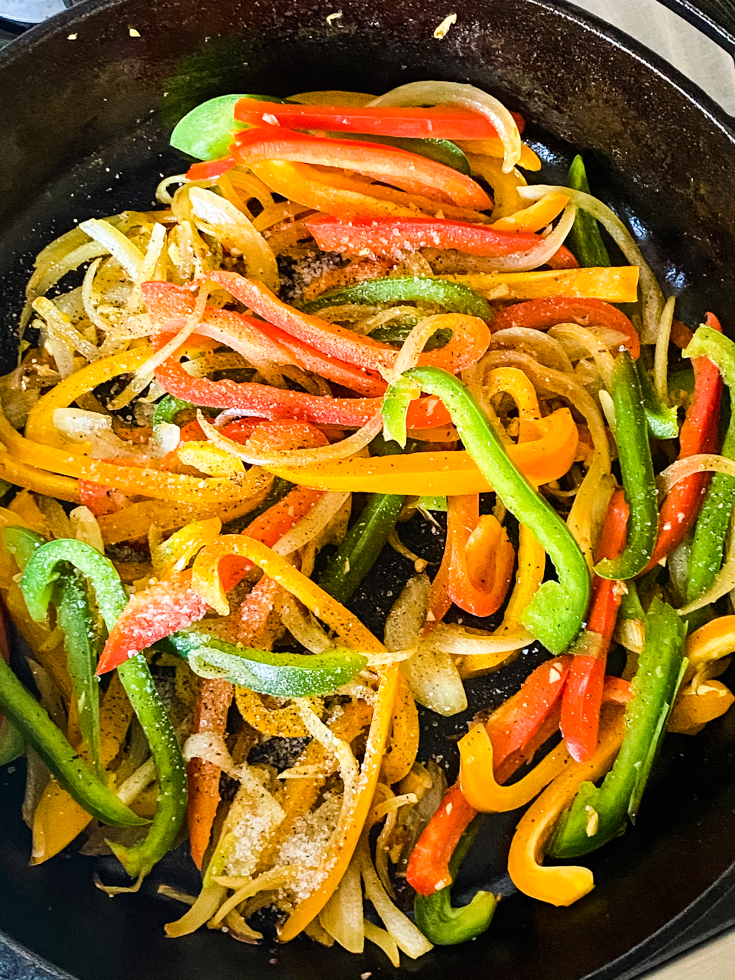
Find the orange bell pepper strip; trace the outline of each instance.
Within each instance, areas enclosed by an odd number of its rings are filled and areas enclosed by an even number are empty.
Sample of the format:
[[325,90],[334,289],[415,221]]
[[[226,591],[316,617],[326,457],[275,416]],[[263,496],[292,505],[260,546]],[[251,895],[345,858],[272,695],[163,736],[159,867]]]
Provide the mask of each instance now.
[[[193,757],[187,764],[188,788],[188,802],[187,817],[192,857],[197,867],[201,869],[220,799],[219,789],[221,772],[220,768],[210,761]],[[192,729],[193,733],[210,732],[225,734],[229,708],[233,697],[234,687],[229,681],[201,678]]]
[[639,271],[637,266],[612,267],[575,268],[567,270],[536,270],[525,272],[499,272],[444,276],[440,277],[463,284],[480,292],[492,293],[499,289],[506,291],[507,298],[515,301],[559,297],[583,299],[596,298],[612,303],[636,302]]
[[[680,431],[680,459],[701,453],[713,453],[717,451],[719,436],[720,404],[723,386],[723,381],[718,368],[708,357],[692,358],[694,374],[694,388],[693,397]],[[711,473],[695,473],[675,485],[668,494],[661,508],[657,541],[651,558],[644,571],[650,570],[678,546],[696,521],[711,480]],[[707,313],[705,324],[721,332],[719,320],[712,313]]]
[[[596,749],[607,657],[624,589],[622,583],[593,576],[591,602],[586,628],[572,649],[574,656],[563,697],[560,726],[571,755],[578,763],[590,759]],[[622,488],[617,488],[610,501],[598,549],[598,559],[617,557],[624,549],[627,536],[626,531],[629,509]]]
[[617,754],[625,734],[624,713],[617,707],[603,714],[599,743],[593,758],[583,763],[574,762],[567,765],[523,816],[512,840],[508,860],[508,871],[513,882],[519,890],[533,898],[558,906],[568,906],[590,892],[594,886],[594,877],[588,869],[575,866],[542,866],[544,848],[556,821],[566,807],[570,805],[581,783],[587,781],[596,781],[609,769]]
[[[225,592],[219,571],[222,560],[232,555],[247,559],[258,565],[266,575],[290,592],[336,633],[349,648],[368,653],[385,653],[385,648],[361,622],[358,618],[280,556],[261,543],[244,535],[229,535],[220,538],[199,553],[194,565],[192,583],[205,601],[223,614],[228,607]],[[299,902],[279,932],[280,940],[286,942],[298,935],[322,909],[336,888],[348,865],[368,816],[384,753],[384,748],[392,716],[398,681],[398,667],[394,664],[378,670],[380,680],[375,708],[355,794],[348,804],[350,808],[349,819],[340,819],[342,832],[330,841],[329,852],[324,860],[325,875],[322,881],[308,897]]]
[[[100,659],[97,671],[99,675],[115,668],[129,658],[159,640],[200,620],[210,607],[191,583],[192,574],[190,568],[133,595],[109,636]],[[322,496],[321,492],[298,487],[249,524],[246,530],[249,536],[273,545],[306,514]],[[252,567],[252,563],[245,561],[229,562],[225,572],[227,588],[233,588]]]
[[[269,471],[292,482],[324,490],[340,490],[411,495],[444,495],[482,493],[493,489],[466,451],[447,451],[443,452],[422,452],[399,456],[356,458],[310,467],[280,466],[268,467]],[[574,461],[579,437],[577,427],[569,410],[562,408],[535,422],[540,437],[527,442],[507,445],[507,451],[515,466],[537,487],[565,475]],[[408,428],[414,427],[410,409],[430,399],[422,399],[413,402],[409,411]]]
[[698,687],[696,691],[687,691],[677,699],[669,719],[668,730],[677,733],[694,735],[699,733],[706,724],[726,713],[735,701],[735,695],[720,681],[709,679]]
[[580,321],[586,326],[603,326],[622,334],[625,339],[623,344],[635,359],[640,355],[640,342],[638,333],[628,317],[610,304],[596,298],[582,299],[567,297],[552,297],[554,298],[535,299],[507,306],[497,314],[493,327],[494,331],[512,327],[524,327],[545,330],[559,323],[570,321]]
[[[304,313],[284,303],[267,287],[260,283],[231,272],[216,271],[207,274],[207,279],[223,287],[237,299],[270,323],[333,359],[352,364],[364,370],[380,373],[394,369],[398,351],[391,347],[324,320],[317,316]],[[478,317],[449,313],[442,316],[442,325],[452,329],[452,337],[448,344],[439,349],[421,354],[419,364],[440,367],[454,374],[473,364],[486,352],[490,339],[490,331],[485,322]]]
[[448,496],[448,514],[447,549],[449,556],[448,598],[460,608],[476,616],[486,617],[495,613],[504,600],[510,585],[515,557],[515,553],[505,530],[493,515],[479,515],[479,494]]
[[13,458],[9,453],[0,451],[0,479],[19,487],[54,498],[74,503],[81,503],[81,494],[80,481],[67,477],[48,472]]
[[282,160],[335,167],[343,170],[356,171],[405,190],[477,210],[492,208],[492,202],[477,182],[447,166],[398,148],[384,144],[312,136],[274,127],[256,127],[237,133],[230,151],[236,161],[249,167],[263,160]]

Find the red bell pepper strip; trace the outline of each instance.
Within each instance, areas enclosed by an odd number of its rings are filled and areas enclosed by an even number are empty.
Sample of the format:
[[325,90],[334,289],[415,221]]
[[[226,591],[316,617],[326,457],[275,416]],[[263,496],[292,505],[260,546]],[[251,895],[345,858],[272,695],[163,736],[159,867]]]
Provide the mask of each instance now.
[[405,150],[384,144],[312,136],[272,126],[265,126],[244,130],[236,134],[230,150],[236,162],[249,166],[264,160],[282,160],[333,167],[362,173],[412,193],[418,193],[433,199],[441,199],[462,207],[478,210],[492,209],[492,201],[476,181],[447,166]]
[[[209,609],[208,603],[191,586],[191,570],[189,569],[133,595],[111,631],[100,659],[97,674],[104,674],[161,639],[200,620]],[[307,513],[322,496],[322,492],[298,487],[252,522],[243,532],[271,547]],[[234,559],[222,563],[221,575],[224,589],[232,589],[253,566],[249,561]]]
[[485,116],[460,107],[441,105],[430,108],[404,107],[370,107],[305,105],[242,99],[235,105],[234,119],[252,126],[274,125],[293,129],[339,131],[381,135],[405,138],[462,139],[472,140],[497,138],[497,132],[491,121]]
[[326,214],[307,220],[306,226],[322,250],[358,253],[366,250],[378,254],[392,254],[398,250],[414,250],[422,248],[456,249],[464,253],[493,257],[528,251],[542,243],[543,237],[535,233],[502,231],[489,226],[454,220],[423,216],[417,217],[362,218],[347,222]]
[[[215,271],[207,274],[207,279],[221,286],[237,299],[276,327],[329,357],[376,373],[394,367],[398,353],[394,348],[330,323],[315,315],[307,314],[284,303],[265,285],[231,272]],[[462,328],[454,330],[451,340],[442,348],[421,354],[419,361],[420,365],[440,367],[454,374],[477,362],[487,349],[490,339],[490,331],[485,322],[478,317],[463,315],[454,321]],[[445,322],[450,326],[457,314],[444,314]]]
[[[719,438],[720,404],[723,386],[722,378],[717,367],[706,356],[692,359],[695,381],[692,401],[680,431],[680,459],[697,454],[716,452]],[[658,537],[652,556],[645,570],[651,569],[679,545],[695,522],[698,516],[712,476],[706,473],[692,475],[674,485],[664,502],[660,511]],[[707,312],[706,325],[721,332],[721,326],[717,317]]]
[[[560,726],[570,754],[577,762],[584,762],[591,758],[597,746],[599,726],[607,657],[624,588],[620,582],[593,576],[592,595],[587,627],[574,647],[574,655],[563,694]],[[617,488],[610,500],[596,558],[616,558],[625,547],[629,510],[622,488]]]
[[186,178],[191,181],[202,180],[214,180],[235,167],[236,163],[233,157],[230,156],[210,161],[204,161],[193,164],[186,173]]
[[[517,693],[492,714],[486,725],[493,747],[493,768],[496,780],[500,783],[506,782],[521,765],[531,759],[536,751],[558,727],[561,701],[572,659],[567,655],[546,662],[531,673]],[[450,883],[449,861],[458,841],[477,812],[465,801],[458,781],[447,792],[442,802],[421,835],[410,857],[406,874],[408,882],[420,894],[428,896]],[[604,700],[625,703],[631,699],[630,684],[617,678],[605,678]]]
[[640,355],[640,340],[635,327],[627,316],[610,304],[598,299],[583,299],[563,297],[530,300],[509,305],[497,312],[493,325],[493,332],[515,326],[544,330],[563,322],[576,321],[585,326],[602,326],[620,333],[625,336],[624,345],[635,359]]
[[[264,360],[271,360],[278,364],[293,364],[364,395],[381,396],[387,387],[381,378],[336,359],[323,356],[319,351],[266,322],[231,311],[207,307],[202,321],[197,327],[197,336],[205,336],[230,347],[247,358],[254,348]],[[154,346],[159,347],[184,326],[183,319],[194,310],[194,297],[189,289],[164,282],[147,282],[142,285],[143,298],[156,331]]]

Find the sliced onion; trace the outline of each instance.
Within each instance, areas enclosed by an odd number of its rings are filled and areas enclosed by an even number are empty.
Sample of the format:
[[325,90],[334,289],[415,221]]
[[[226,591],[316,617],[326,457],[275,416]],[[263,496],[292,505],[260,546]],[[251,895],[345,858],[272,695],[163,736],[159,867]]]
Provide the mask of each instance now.
[[365,930],[363,924],[363,899],[359,858],[354,855],[338,887],[320,913],[319,920],[324,929],[344,948],[353,953],[362,953],[364,948]]
[[105,547],[99,523],[96,517],[88,507],[84,506],[75,507],[70,513],[69,518],[73,537],[89,545],[99,552],[104,555]]
[[529,250],[495,258],[485,258],[486,267],[508,272],[513,271],[519,272],[532,270],[547,263],[563,244],[573,225],[576,215],[576,206],[571,202],[565,208],[556,226],[540,243]]
[[227,894],[227,888],[213,881],[203,887],[193,906],[179,919],[165,926],[166,935],[171,938],[176,938],[193,933],[210,920],[217,911]]
[[521,156],[521,143],[520,134],[515,120],[509,111],[500,101],[478,88],[465,84],[441,81],[420,81],[402,85],[371,101],[369,106],[412,106],[448,104],[462,107],[486,117],[493,125],[504,147],[503,172],[510,172],[519,161]]
[[110,416],[75,408],[59,408],[54,410],[53,416],[54,426],[65,439],[78,444],[89,444],[91,456],[101,459],[116,456],[127,458],[141,458],[140,448],[124,441],[114,434]]
[[282,623],[298,643],[310,652],[318,654],[334,648],[334,644],[310,612],[289,593],[284,597],[280,612]]
[[208,234],[220,239],[227,250],[239,252],[244,258],[248,276],[263,282],[271,289],[278,290],[280,282],[276,259],[270,247],[244,214],[223,198],[211,191],[198,187],[190,187],[189,194],[192,211],[199,227]]
[[544,365],[562,372],[573,373],[573,367],[567,353],[561,343],[545,332],[525,327],[509,327],[492,334],[491,346],[514,349],[528,354]]
[[593,568],[593,546],[598,540],[607,505],[616,485],[615,479],[610,472],[606,473],[604,461],[599,454],[595,452],[583,480],[578,489],[567,520],[567,525],[575,538],[586,559],[589,569]]
[[654,383],[658,396],[665,405],[669,405],[668,384],[668,356],[669,344],[674,315],[675,297],[671,296],[666,302],[662,312],[659,331],[656,341],[654,360]]
[[247,899],[262,891],[273,891],[290,886],[301,872],[301,868],[297,866],[291,866],[271,869],[243,885],[221,906],[211,920],[213,926],[218,926],[228,913]]
[[317,740],[325,749],[329,753],[336,757],[344,787],[344,791],[341,816],[351,809],[351,802],[357,783],[359,767],[349,743],[337,737],[319,718],[312,708],[308,700],[302,698],[294,699],[305,726],[313,738]]
[[143,268],[144,256],[136,246],[117,228],[107,220],[99,219],[89,219],[79,224],[79,228],[85,232],[92,239],[104,247],[119,263],[133,282],[139,282]]
[[592,330],[570,322],[558,324],[551,328],[549,332],[552,337],[573,342],[569,345],[572,350],[575,344],[581,347],[593,357],[595,364],[606,387],[610,388],[610,381],[614,360],[608,348],[597,334]]
[[151,757],[145,762],[129,777],[117,788],[116,793],[123,803],[128,804],[132,803],[147,787],[155,781],[156,777],[156,770],[153,758]]
[[601,223],[614,240],[630,263],[638,266],[640,270],[640,282],[642,297],[643,329],[641,339],[644,343],[655,343],[658,334],[664,302],[661,290],[653,273],[628,229],[612,210],[592,195],[563,186],[551,185],[534,185],[519,188],[518,193],[527,200],[538,200],[550,192],[564,193],[570,198],[570,202],[589,214]]
[[735,460],[715,454],[697,454],[677,460],[659,474],[657,482],[664,494],[668,494],[674,485],[684,479],[696,473],[709,472],[721,473],[735,478]]
[[48,326],[68,345],[71,350],[77,350],[88,362],[100,358],[100,351],[96,346],[84,338],[78,330],[65,315],[61,313],[54,303],[44,297],[40,297],[33,302],[33,310],[45,320]]
[[273,549],[279,554],[284,556],[293,553],[321,534],[350,498],[351,494],[347,492],[325,492],[313,508],[289,531],[277,542]]
[[533,634],[522,630],[493,634],[470,630],[457,624],[439,624],[429,635],[424,642],[431,645],[433,649],[457,656],[480,656],[499,653],[511,653],[534,642]]

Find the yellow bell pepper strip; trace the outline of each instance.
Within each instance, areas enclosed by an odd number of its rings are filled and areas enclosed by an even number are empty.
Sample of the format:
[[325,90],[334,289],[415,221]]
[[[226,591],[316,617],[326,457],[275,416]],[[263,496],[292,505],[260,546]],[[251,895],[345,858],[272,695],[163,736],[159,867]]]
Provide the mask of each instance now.
[[[92,820],[90,814],[79,805],[53,777],[44,792],[34,814],[33,827],[33,844],[31,864],[38,865],[52,858],[72,842]],[[104,697],[100,712],[100,758],[102,766],[107,769],[118,754],[126,736],[133,714],[133,710],[118,675],[114,673]]]
[[625,730],[622,711],[615,707],[604,713],[600,733],[599,745],[592,759],[584,763],[572,763],[549,785],[521,819],[512,840],[508,860],[508,872],[513,882],[520,891],[531,897],[558,906],[568,906],[590,892],[594,886],[594,877],[587,868],[572,866],[542,866],[542,862],[546,843],[560,814],[569,805],[582,781],[598,779],[609,769],[621,745]]
[[494,776],[492,742],[484,725],[475,725],[458,743],[460,755],[460,788],[467,802],[478,812],[506,812],[524,806],[540,793],[573,760],[563,742],[550,752],[528,773],[515,783],[506,786],[498,783]]
[[[478,891],[467,905],[456,908],[451,905],[451,886],[447,885],[430,896],[416,895],[414,901],[414,915],[419,929],[430,942],[439,945],[453,945],[474,939],[489,928],[498,900],[492,892]],[[480,826],[480,818],[475,818],[460,839],[449,862],[449,873],[453,881],[475,838]]]
[[420,734],[418,712],[412,692],[404,675],[399,672],[391,722],[390,734],[387,740],[381,767],[381,779],[388,784],[392,784],[404,778],[410,771],[415,761],[418,751]]
[[80,503],[80,492],[77,480],[44,471],[33,466],[23,463],[12,457],[9,453],[0,451],[0,477],[13,485],[57,499],[68,501],[74,503]]
[[[129,847],[110,842],[110,846],[131,877],[142,878],[173,845],[186,812],[186,770],[177,737],[162,701],[157,693],[145,658],[137,655],[120,666],[119,676],[147,738],[154,761],[159,785],[158,807],[148,834],[141,842]],[[57,582],[67,561],[87,579],[94,590],[96,604],[107,629],[111,630],[127,603],[127,597],[113,565],[93,548],[82,542],[62,539],[46,543],[35,551],[24,572],[21,586],[31,616],[38,621],[45,618]]]
[[[549,843],[549,852],[557,857],[573,857],[590,852],[625,831],[629,815],[634,822],[645,787],[665,733],[672,707],[685,669],[684,652],[685,625],[672,607],[655,597],[645,618],[645,643],[632,686],[635,695],[625,711],[625,736],[613,768],[599,789],[589,781],[580,786],[570,809],[560,820]],[[595,815],[591,825],[590,816],[593,811]]]
[[710,663],[732,654],[735,650],[735,615],[719,617],[704,625],[693,633],[687,638],[685,650],[689,664],[689,668],[685,677],[685,683],[689,683],[694,675],[700,672]]
[[391,146],[366,142],[317,137],[269,126],[252,128],[237,134],[230,151],[236,161],[249,167],[264,160],[281,160],[326,166],[360,172],[379,179],[384,183],[464,207],[481,210],[493,207],[490,198],[474,180],[448,167],[426,158]]
[[540,231],[553,221],[563,210],[570,200],[567,196],[559,192],[551,192],[533,204],[512,214],[494,221],[491,226],[493,229],[514,232],[535,232]]
[[735,697],[724,684],[716,680],[708,680],[695,690],[687,691],[677,698],[668,725],[668,732],[694,735],[699,733],[709,722],[725,714],[735,701]]
[[[725,540],[732,510],[735,479],[717,472],[712,478],[694,529],[686,587],[687,604],[694,602],[710,588],[722,563]],[[700,326],[683,354],[687,358],[707,357],[718,369],[732,396],[735,391],[735,344],[712,326]],[[731,417],[720,451],[721,456],[735,459],[735,415]]]
[[264,483],[263,472],[254,466],[243,477],[223,478],[198,478],[128,465],[111,463],[33,442],[17,433],[4,417],[0,416],[0,439],[18,459],[54,473],[76,477],[129,493],[177,502],[197,499],[201,502],[218,503],[250,497],[259,493]]
[[585,559],[570,531],[550,505],[534,488],[514,464],[485,415],[464,386],[453,376],[433,368],[415,368],[404,373],[386,394],[383,410],[386,437],[395,439],[402,446],[406,440],[405,418],[408,402],[418,388],[441,397],[448,409],[462,441],[484,475],[508,510],[522,523],[527,525],[554,562],[560,580],[544,582],[522,616],[522,622],[553,654],[563,651],[579,632],[589,602],[590,578]]
[[602,578],[623,580],[635,577],[646,568],[656,544],[658,521],[655,481],[646,419],[636,366],[630,354],[625,350],[615,360],[611,377],[611,392],[615,413],[615,440],[617,445],[623,485],[630,512],[628,527],[628,539],[625,549],[614,559],[605,558],[595,566],[595,573]]
[[553,270],[536,270],[525,272],[497,272],[444,276],[440,278],[468,286],[479,292],[505,299],[525,300],[561,297],[582,299],[595,298],[611,303],[636,303],[639,272],[638,266],[624,266],[622,267],[580,268]]
[[[208,279],[223,287],[241,302],[275,326],[334,359],[377,373],[393,369],[398,353],[395,349],[314,316],[302,312],[282,302],[263,284],[231,272],[215,271],[207,275]],[[480,317],[454,313],[443,314],[441,325],[437,321],[437,326],[453,329],[452,341],[440,349],[423,353],[419,363],[438,366],[452,372],[457,372],[475,363],[487,349],[491,333]]]
[[562,322],[580,320],[587,326],[602,326],[620,333],[625,339],[623,343],[635,359],[640,356],[640,342],[638,333],[629,318],[610,304],[598,299],[580,299],[565,297],[543,298],[507,306],[497,314],[493,327],[494,331],[512,327],[524,327],[543,330]]
[[[494,489],[491,480],[480,469],[470,454],[464,451],[414,453],[400,456],[357,458],[322,464],[317,467],[269,467],[270,472],[293,483],[324,490],[347,490],[357,492],[389,493],[418,496],[427,495],[440,496],[486,492]],[[578,440],[578,430],[570,411],[565,407],[536,422],[541,438],[505,447],[510,459],[531,484],[539,486],[565,475],[574,461]]]

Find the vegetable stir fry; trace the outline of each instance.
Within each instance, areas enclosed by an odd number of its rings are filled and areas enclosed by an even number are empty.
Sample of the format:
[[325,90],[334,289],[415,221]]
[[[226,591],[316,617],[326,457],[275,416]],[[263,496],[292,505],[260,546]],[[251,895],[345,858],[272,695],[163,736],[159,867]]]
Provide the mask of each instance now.
[[[0,476],[4,482],[0,591],[27,655],[0,657],[0,765],[28,756],[25,818],[32,832],[34,865],[56,855],[83,833],[85,854],[114,854],[121,864],[120,882],[98,882],[110,894],[137,889],[168,850],[186,846],[202,877],[198,895],[160,889],[190,906],[166,931],[180,937],[206,925],[258,943],[264,909],[275,909],[281,942],[301,934],[360,953],[370,940],[394,963],[486,932],[499,898],[490,889],[457,907],[451,887],[486,815],[519,811],[507,867],[516,888],[539,901],[569,906],[595,887],[590,869],[555,861],[582,857],[629,828],[667,732],[693,735],[729,709],[734,697],[718,678],[735,648],[735,554],[730,526],[735,476],[735,426],[724,397],[735,385],[735,346],[709,311],[700,325],[679,323],[625,224],[591,192],[582,158],[574,158],[566,186],[538,183],[541,161],[521,137],[524,120],[472,85],[422,81],[379,96],[340,92],[222,96],[192,110],[172,133],[172,144],[197,162],[157,187],[161,209],[86,220],[41,251],[27,290],[19,366],[0,381]],[[470,719],[456,751],[459,776],[451,785],[419,739],[419,712],[447,717],[465,712],[473,683],[532,650],[541,651],[515,694]],[[391,562],[407,570],[384,623],[361,587]],[[434,535],[442,550],[421,548]]]

